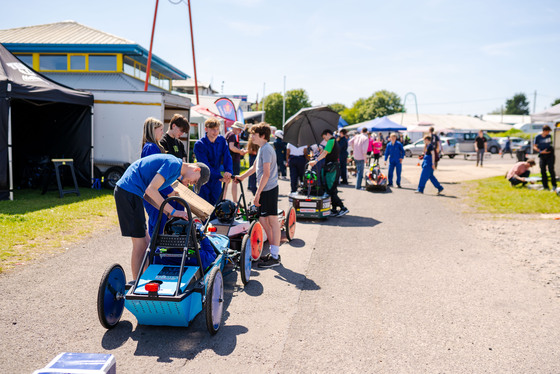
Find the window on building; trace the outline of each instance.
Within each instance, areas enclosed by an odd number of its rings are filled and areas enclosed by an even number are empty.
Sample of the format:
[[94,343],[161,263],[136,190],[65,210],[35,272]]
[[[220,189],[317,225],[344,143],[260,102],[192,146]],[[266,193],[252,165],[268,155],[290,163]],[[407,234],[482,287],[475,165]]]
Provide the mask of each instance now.
[[39,62],[40,66],[40,70],[59,70],[64,71],[68,70],[67,55],[62,54],[60,55],[40,55]]
[[117,55],[89,55],[89,71],[117,71]]
[[84,55],[70,55],[70,70],[86,70],[86,56]]
[[33,68],[33,55],[31,54],[22,54],[16,56],[25,64],[29,67]]

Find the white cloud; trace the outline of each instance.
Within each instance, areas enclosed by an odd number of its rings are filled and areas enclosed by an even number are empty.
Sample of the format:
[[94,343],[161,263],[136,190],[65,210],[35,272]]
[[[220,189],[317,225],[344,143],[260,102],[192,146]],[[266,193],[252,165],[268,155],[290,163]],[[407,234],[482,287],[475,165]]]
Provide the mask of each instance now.
[[260,34],[264,32],[269,30],[270,28],[269,26],[254,24],[256,23],[252,23],[240,22],[236,21],[234,22],[229,22],[227,23],[230,28],[243,34],[247,36],[255,36],[256,34]]

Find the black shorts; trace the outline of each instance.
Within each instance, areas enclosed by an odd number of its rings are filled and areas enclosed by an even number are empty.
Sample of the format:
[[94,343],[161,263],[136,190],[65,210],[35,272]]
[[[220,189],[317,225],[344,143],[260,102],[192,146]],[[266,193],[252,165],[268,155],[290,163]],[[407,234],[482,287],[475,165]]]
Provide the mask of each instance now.
[[142,198],[116,186],[114,190],[114,195],[120,228],[122,236],[138,238],[142,238],[146,236],[146,226],[143,202]]
[[239,175],[240,173],[240,161],[238,162],[234,161],[233,164],[233,175]]
[[260,199],[259,201],[261,205],[259,208],[259,214],[261,217],[274,216],[278,216],[278,202],[279,190],[278,186],[277,186],[270,190],[261,192]]

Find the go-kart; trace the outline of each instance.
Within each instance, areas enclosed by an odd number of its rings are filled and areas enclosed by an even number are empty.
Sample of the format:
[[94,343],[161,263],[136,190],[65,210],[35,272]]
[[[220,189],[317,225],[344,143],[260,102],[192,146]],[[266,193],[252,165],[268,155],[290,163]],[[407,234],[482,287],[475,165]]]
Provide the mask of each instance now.
[[[186,327],[204,309],[207,329],[213,335],[217,333],[221,325],[224,299],[223,271],[227,262],[234,266],[225,274],[239,270],[243,285],[249,283],[251,270],[251,253],[245,245],[239,250],[231,249],[229,237],[213,233],[205,234],[205,227],[193,219],[190,207],[184,199],[175,196],[167,198],[161,206],[153,236],[143,258],[139,277],[131,284],[127,284],[123,268],[118,264],[114,264],[107,269],[103,275],[99,286],[97,302],[98,316],[101,323],[107,329],[115,327],[120,320],[125,307],[135,316],[141,325],[176,326]],[[188,220],[172,218],[165,224],[163,234],[158,234],[164,207],[169,201],[177,201],[184,206],[188,216]]]
[[382,173],[380,168],[378,164],[374,164],[369,170],[367,174],[365,179],[366,185],[366,190],[371,191],[386,191],[388,184],[388,180],[386,176]]
[[[264,243],[267,239],[266,233],[259,221],[258,209],[255,205],[248,206],[244,191],[242,182],[239,182],[240,190],[240,195],[236,203],[229,200],[221,200],[215,205],[213,213],[217,218],[211,220],[208,230],[222,234],[226,236],[230,239],[230,247],[235,250],[239,251],[244,248],[251,253],[251,257],[254,262],[261,257]],[[294,238],[296,225],[296,210],[291,206],[287,213],[281,209],[278,210],[278,219],[281,227],[285,232],[287,240],[290,241]],[[222,188],[222,198],[225,187],[224,185]]]
[[301,183],[297,191],[289,194],[290,205],[295,208],[296,216],[304,218],[327,218],[331,213],[331,197],[325,190],[320,181],[316,171],[312,169],[308,163]]

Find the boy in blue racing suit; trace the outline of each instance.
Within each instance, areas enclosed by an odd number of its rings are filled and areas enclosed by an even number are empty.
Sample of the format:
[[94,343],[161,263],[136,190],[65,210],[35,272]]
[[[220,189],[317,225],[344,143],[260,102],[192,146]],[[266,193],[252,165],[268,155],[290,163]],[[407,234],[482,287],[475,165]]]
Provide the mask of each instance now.
[[396,167],[396,175],[397,173],[396,182],[398,188],[401,188],[401,180],[402,162],[405,155],[404,148],[401,142],[397,141],[397,134],[393,133],[390,136],[390,142],[387,144],[384,157],[385,165],[387,164],[387,159],[389,158],[388,182],[388,186],[393,187],[393,173]]
[[205,129],[206,133],[205,137],[197,141],[194,146],[194,151],[197,161],[206,164],[210,169],[210,178],[208,182],[202,186],[198,195],[204,199],[212,205],[215,205],[218,201],[222,192],[221,182],[229,182],[233,172],[233,164],[229,149],[226,140],[223,136],[219,135],[220,123],[216,118],[209,118],[205,123]]

